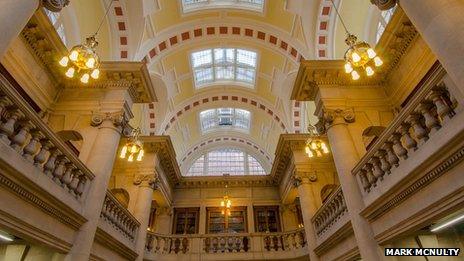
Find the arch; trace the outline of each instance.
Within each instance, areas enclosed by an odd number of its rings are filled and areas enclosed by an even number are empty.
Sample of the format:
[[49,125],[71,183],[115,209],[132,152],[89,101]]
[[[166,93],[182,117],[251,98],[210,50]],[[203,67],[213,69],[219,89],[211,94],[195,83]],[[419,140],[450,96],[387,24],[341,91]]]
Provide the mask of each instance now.
[[62,139],[65,141],[81,141],[83,140],[83,136],[77,131],[73,130],[61,130],[63,131],[58,131],[56,134]]
[[260,109],[264,112],[276,122],[283,132],[287,133],[289,132],[283,119],[280,115],[277,110],[265,102],[255,97],[250,98],[250,94],[235,94],[221,95],[219,94],[215,95],[210,95],[195,98],[180,105],[175,109],[173,113],[166,117],[161,127],[163,127],[157,131],[164,135],[177,120],[185,114],[190,112],[194,109],[211,106],[211,104],[224,106],[224,102],[230,102],[238,104],[242,106]]
[[188,150],[185,152],[179,161],[182,173],[184,173],[184,171],[188,171],[187,167],[188,167],[192,164],[194,160],[201,156],[202,152],[205,151],[220,147],[237,147],[247,151],[249,154],[254,156],[261,164],[266,171],[269,172],[271,168],[273,162],[273,158],[260,146],[254,142],[246,138],[234,135],[228,135],[227,137],[221,136],[211,137],[203,140],[194,145]]
[[381,126],[371,126],[367,128],[362,132],[362,136],[363,142],[367,150],[369,148],[371,144],[373,144],[386,128],[387,127]]
[[294,39],[286,33],[276,28],[254,20],[247,21],[242,19],[225,18],[219,23],[215,19],[195,20],[172,27],[159,34],[159,36],[143,44],[136,56],[136,59],[145,59],[150,65],[168,53],[178,47],[198,41],[202,41],[216,37],[234,39],[241,38],[240,40],[252,41],[258,44],[279,52],[295,63],[299,63],[301,58],[310,58],[304,45]]

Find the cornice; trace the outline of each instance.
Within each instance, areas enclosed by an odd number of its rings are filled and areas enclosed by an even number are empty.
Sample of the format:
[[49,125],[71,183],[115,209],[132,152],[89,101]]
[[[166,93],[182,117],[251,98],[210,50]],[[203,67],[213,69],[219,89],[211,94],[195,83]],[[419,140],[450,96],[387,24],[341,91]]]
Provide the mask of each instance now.
[[177,160],[175,152],[170,136],[143,136],[139,138],[143,141],[145,151],[148,152],[156,153],[159,158],[160,163],[163,171],[167,176],[168,181],[173,188],[177,184],[178,184],[181,178],[181,174]]
[[373,77],[362,77],[356,81],[351,80],[351,76],[344,72],[344,60],[302,60],[300,65],[291,96],[291,100],[306,101],[314,101],[318,92],[320,87],[365,87],[376,88],[385,84],[393,70],[407,51],[412,42],[418,34],[416,30],[401,8],[398,8],[386,29],[387,34],[382,38],[375,48],[380,57],[384,59],[384,64]]
[[186,188],[223,188],[227,183],[228,187],[273,187],[277,185],[268,175],[264,176],[236,176],[228,177],[226,181],[223,177],[186,177],[182,178],[176,187],[177,188],[185,189]]
[[64,76],[63,68],[59,66],[58,62],[61,57],[67,54],[67,50],[65,46],[62,42],[53,26],[47,17],[43,10],[39,9],[29,21],[21,33],[22,38],[39,63],[45,67],[49,74],[50,78],[54,79],[60,88],[90,88],[109,89],[120,88],[127,89],[133,101],[137,103],[145,103],[157,101],[157,100],[148,70],[144,62],[102,61],[100,68],[101,73],[99,80],[90,82],[86,85],[81,84],[78,78],[69,79]]
[[286,170],[291,162],[292,156],[292,150],[302,150],[306,144],[306,140],[310,137],[309,134],[281,134],[276,148],[275,157],[270,176],[276,184],[280,183]]

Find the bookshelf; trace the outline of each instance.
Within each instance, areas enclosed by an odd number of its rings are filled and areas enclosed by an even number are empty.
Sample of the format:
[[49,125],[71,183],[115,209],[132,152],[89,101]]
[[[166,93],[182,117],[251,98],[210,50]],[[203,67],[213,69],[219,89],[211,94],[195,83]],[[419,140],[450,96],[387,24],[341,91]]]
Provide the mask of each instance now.
[[210,207],[206,209],[207,211],[207,215],[206,226],[207,232],[212,234],[217,233],[243,233],[247,232],[247,214],[246,207],[231,207],[231,216],[226,216],[221,213],[221,208],[214,207]]
[[199,208],[175,208],[174,211],[174,219],[173,230],[175,234],[194,234],[198,233]]
[[255,230],[258,232],[280,232],[281,228],[279,210],[279,206],[255,206],[254,208]]

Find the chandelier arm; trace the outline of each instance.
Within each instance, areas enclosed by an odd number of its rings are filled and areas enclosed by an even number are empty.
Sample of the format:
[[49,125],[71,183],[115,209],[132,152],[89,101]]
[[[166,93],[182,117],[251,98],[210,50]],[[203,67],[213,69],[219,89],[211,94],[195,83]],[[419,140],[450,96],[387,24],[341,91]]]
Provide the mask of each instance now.
[[347,28],[342,17],[341,16],[338,9],[335,4],[333,0],[330,0],[335,10],[337,15],[339,18],[341,23],[344,28],[347,35],[350,35],[350,33]]

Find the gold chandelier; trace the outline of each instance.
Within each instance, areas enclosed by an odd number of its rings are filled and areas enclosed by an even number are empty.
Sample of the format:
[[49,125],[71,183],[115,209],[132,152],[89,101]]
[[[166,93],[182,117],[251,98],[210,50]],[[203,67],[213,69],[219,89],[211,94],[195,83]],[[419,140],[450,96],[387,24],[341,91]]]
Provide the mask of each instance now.
[[374,68],[379,67],[383,64],[382,60],[368,43],[363,41],[358,41],[357,37],[349,32],[336,6],[332,0],[331,2],[341,23],[345,30],[347,35],[345,42],[349,47],[345,53],[344,58],[345,62],[344,69],[347,74],[350,74],[353,80],[358,80],[361,76],[361,72],[365,72],[365,75],[369,77],[373,76],[375,72]]
[[134,157],[136,157],[136,161],[142,161],[144,154],[143,143],[139,138],[141,132],[140,128],[135,128],[137,129],[133,129],[131,135],[128,139],[127,143],[125,145],[121,150],[120,154],[120,158],[126,158],[127,156],[127,160],[128,162],[132,162],[134,161]]
[[306,142],[305,148],[305,152],[308,156],[309,158],[313,158],[314,156],[318,157],[322,157],[324,153],[325,154],[329,154],[329,150],[326,144],[325,143],[316,132],[314,126],[310,125],[309,124],[308,129],[310,136]]
[[85,84],[89,82],[90,78],[98,79],[100,75],[100,59],[96,51],[96,47],[98,46],[98,42],[96,39],[97,34],[98,34],[114,0],[111,0],[106,9],[105,14],[100,23],[96,32],[91,36],[86,39],[85,43],[80,44],[75,46],[69,51],[68,55],[62,57],[59,61],[59,65],[65,68],[65,76],[69,78],[79,77],[81,82]]
[[[231,214],[231,205],[232,203],[230,199],[229,200],[228,189],[228,184],[226,180],[225,189],[225,194],[223,197],[222,201],[220,202],[221,210],[221,214],[226,216],[230,216]],[[224,174],[222,175],[226,178],[230,175],[228,174]]]
[[86,43],[74,46],[70,51],[68,55],[63,57],[59,62],[60,66],[67,68],[65,75],[69,78],[73,78],[76,74],[80,77],[80,81],[86,85],[89,81],[90,77],[94,79],[99,79],[100,70],[99,72],[100,60],[95,48],[99,45],[94,36],[86,38]]

